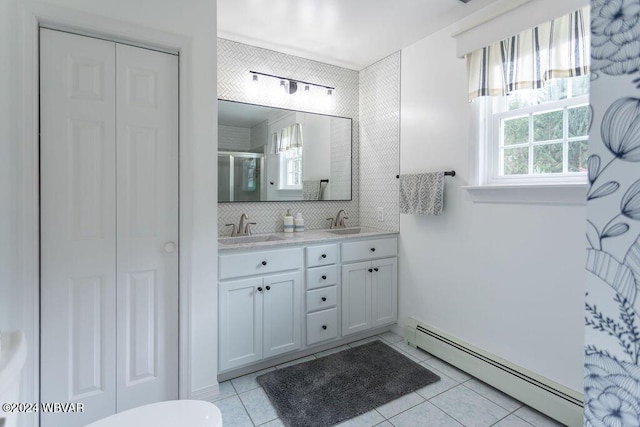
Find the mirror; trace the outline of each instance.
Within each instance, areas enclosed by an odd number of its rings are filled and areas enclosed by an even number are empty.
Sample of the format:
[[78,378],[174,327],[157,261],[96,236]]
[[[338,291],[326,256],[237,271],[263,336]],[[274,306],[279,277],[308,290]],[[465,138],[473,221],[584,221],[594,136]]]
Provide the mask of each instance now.
[[352,119],[222,100],[218,100],[218,202],[320,200],[324,201],[351,200],[351,167]]

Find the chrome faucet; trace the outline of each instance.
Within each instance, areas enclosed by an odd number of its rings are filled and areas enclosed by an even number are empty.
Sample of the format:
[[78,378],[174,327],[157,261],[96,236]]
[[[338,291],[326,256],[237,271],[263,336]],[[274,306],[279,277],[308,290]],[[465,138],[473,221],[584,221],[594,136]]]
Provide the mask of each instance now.
[[345,220],[349,218],[346,216],[346,212],[343,209],[339,210],[334,221],[334,218],[327,218],[327,220],[331,221],[330,228],[330,229],[339,228],[346,228],[345,221]]
[[[235,224],[225,224],[225,226],[232,226],[232,230],[231,237],[242,236],[251,236],[251,231],[250,226],[257,224],[254,222],[248,222],[248,216],[246,213],[242,213],[237,229]],[[247,221],[245,225],[245,220]]]

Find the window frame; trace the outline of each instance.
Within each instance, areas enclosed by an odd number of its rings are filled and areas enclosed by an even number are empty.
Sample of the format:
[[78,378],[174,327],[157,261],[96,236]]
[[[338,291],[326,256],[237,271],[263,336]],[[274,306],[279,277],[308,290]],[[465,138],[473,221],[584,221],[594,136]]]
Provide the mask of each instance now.
[[[302,190],[302,147],[278,153],[278,189],[288,191],[298,191]],[[300,169],[299,173],[300,177],[300,185],[292,185],[288,184],[288,176],[290,175],[289,166],[289,161],[296,161],[297,159],[300,163]],[[295,155],[290,155],[294,151],[300,151]]]
[[[568,142],[584,140],[586,137],[568,137],[568,109],[589,105],[589,94],[580,96],[551,101],[514,110],[507,110],[507,97],[483,97],[475,99],[474,104],[478,104],[475,113],[475,120],[478,127],[479,147],[479,185],[532,185],[587,184],[587,172],[571,172],[536,174],[500,175],[503,158],[501,154],[503,147],[501,139],[501,121],[506,118],[529,117],[539,114],[561,110],[563,111],[563,136],[554,143],[563,143],[563,169],[568,160]],[[527,143],[512,145],[529,148],[529,170],[531,170],[533,161],[532,151],[535,146],[549,145],[552,141],[537,142],[533,141],[533,120],[529,118],[529,139]],[[586,138],[588,142],[588,133]]]

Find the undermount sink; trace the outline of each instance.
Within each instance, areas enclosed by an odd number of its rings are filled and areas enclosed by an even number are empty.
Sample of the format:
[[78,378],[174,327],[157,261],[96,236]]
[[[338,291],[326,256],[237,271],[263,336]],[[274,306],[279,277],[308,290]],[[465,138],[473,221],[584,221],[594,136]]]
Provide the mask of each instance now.
[[329,230],[328,232],[333,234],[342,235],[353,234],[357,234],[361,232],[361,228],[347,228],[343,229],[339,229]]
[[280,237],[275,235],[256,235],[254,236],[247,236],[235,237],[219,238],[218,241],[220,244],[227,245],[239,244],[248,243],[254,243],[274,241],[280,241],[284,239]]

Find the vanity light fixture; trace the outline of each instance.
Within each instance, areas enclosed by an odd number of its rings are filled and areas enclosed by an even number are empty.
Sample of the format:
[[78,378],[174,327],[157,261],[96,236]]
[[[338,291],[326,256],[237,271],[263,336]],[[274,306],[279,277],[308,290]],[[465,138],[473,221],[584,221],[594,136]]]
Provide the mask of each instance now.
[[327,95],[331,96],[335,88],[330,86],[298,80],[290,78],[254,71],[249,71],[253,76],[253,82],[258,82],[258,76],[264,76],[269,77],[280,80],[280,86],[284,89],[286,93],[291,94],[296,93],[298,88],[298,84],[304,84],[304,92],[309,92],[311,86],[312,86],[327,90]]

